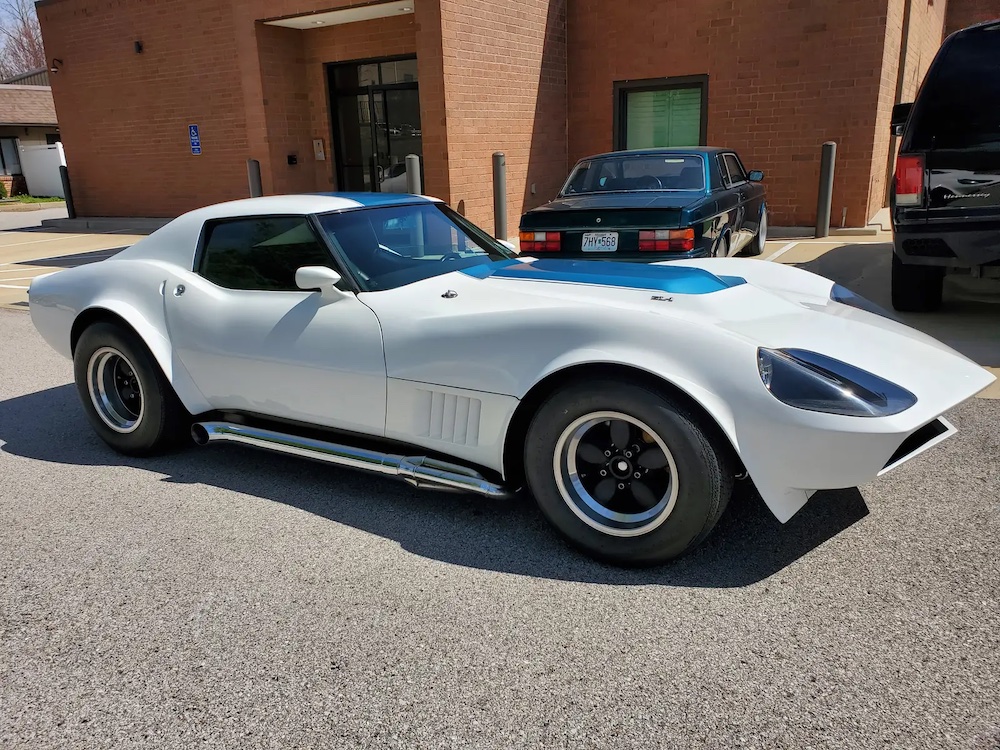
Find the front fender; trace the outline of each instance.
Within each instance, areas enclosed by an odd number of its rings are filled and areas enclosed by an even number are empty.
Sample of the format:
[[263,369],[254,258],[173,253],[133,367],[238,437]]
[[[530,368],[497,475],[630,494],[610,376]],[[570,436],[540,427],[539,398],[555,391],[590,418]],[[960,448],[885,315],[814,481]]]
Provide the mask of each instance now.
[[[756,347],[738,345],[727,351],[718,350],[713,374],[696,371],[685,363],[683,359],[633,351],[606,349],[579,349],[563,353],[551,361],[538,382],[564,371],[588,365],[616,365],[642,371],[680,390],[702,407],[727,437],[769,509],[781,523],[785,523],[806,504],[813,491],[789,487],[772,461],[761,460],[761,451],[767,451],[766,440],[770,410],[775,406],[759,385],[759,376],[756,370]],[[746,369],[746,378],[733,377],[733,373]],[[730,404],[740,404],[739,415]]]
[[734,415],[727,403],[719,394],[699,383],[683,368],[652,355],[636,356],[636,352],[588,349],[577,349],[563,353],[552,360],[542,372],[533,387],[552,376],[558,376],[559,372],[583,366],[602,365],[615,365],[640,370],[659,379],[680,390],[705,409],[727,436],[735,449],[739,453],[739,437],[736,430]]

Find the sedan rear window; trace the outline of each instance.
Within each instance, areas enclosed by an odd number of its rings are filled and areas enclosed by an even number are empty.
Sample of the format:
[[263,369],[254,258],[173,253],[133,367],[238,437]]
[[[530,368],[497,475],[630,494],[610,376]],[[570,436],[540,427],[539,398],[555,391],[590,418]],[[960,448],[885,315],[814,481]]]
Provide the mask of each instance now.
[[684,154],[623,155],[584,161],[577,165],[564,186],[561,195],[633,191],[684,190],[705,190],[704,162],[701,156]]

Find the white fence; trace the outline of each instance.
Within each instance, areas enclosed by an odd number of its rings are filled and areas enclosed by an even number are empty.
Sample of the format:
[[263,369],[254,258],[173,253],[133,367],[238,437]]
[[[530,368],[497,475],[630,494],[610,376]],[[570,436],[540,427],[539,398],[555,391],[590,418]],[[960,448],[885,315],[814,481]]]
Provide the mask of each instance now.
[[59,166],[66,166],[64,150],[61,142],[53,145],[39,146],[22,146],[20,150],[20,157],[22,172],[25,178],[29,194],[33,196],[58,197],[65,198]]

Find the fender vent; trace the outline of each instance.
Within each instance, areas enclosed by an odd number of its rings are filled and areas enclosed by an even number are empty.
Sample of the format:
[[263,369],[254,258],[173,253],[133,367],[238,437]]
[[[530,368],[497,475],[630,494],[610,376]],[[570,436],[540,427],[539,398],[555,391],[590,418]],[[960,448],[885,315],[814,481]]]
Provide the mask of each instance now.
[[478,446],[482,405],[481,400],[448,393],[420,390],[416,394],[415,414],[418,436],[460,445]]

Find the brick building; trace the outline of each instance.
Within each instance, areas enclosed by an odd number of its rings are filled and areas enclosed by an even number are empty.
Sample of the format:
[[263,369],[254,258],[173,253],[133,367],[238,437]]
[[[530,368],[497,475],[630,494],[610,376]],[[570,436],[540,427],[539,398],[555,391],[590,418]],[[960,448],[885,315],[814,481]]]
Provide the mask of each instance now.
[[[911,99],[946,31],[1000,15],[1000,0],[478,0],[40,0],[37,9],[53,73],[50,78],[80,215],[171,216],[200,205],[247,195],[246,159],[260,160],[265,193],[403,188],[402,161],[409,152],[422,155],[425,192],[442,198],[485,226],[492,227],[491,153],[506,152],[511,236],[521,211],[551,199],[575,159],[610,148],[702,142],[736,148],[751,168],[765,170],[774,225],[811,225],[815,216],[820,144],[831,139],[840,145],[833,211],[835,224],[864,225],[883,205],[893,157],[888,118],[894,102]],[[198,125],[200,154],[190,146],[191,124]]]

